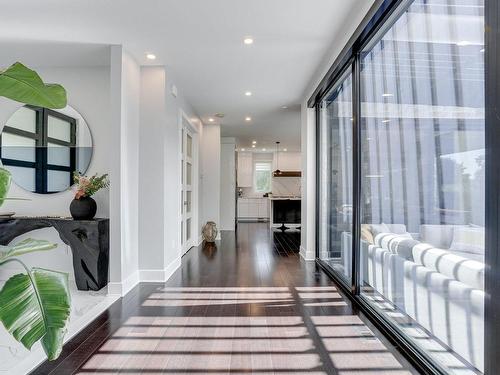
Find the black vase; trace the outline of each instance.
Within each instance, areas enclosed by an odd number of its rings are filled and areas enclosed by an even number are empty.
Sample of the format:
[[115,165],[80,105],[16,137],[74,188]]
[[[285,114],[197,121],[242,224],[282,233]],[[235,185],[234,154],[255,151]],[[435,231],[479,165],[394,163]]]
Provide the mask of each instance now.
[[97,209],[97,205],[95,201],[90,197],[82,197],[79,199],[73,199],[70,205],[70,212],[72,217],[77,220],[89,220],[93,219],[96,213]]

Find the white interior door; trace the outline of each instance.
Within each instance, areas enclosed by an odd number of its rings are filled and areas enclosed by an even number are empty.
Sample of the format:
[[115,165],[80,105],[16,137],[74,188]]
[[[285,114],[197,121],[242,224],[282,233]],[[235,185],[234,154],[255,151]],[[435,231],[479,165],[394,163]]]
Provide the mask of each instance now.
[[194,149],[193,134],[183,122],[181,133],[182,141],[181,172],[182,181],[181,204],[181,232],[182,254],[186,253],[194,244],[194,238],[193,227],[194,229],[193,213],[194,193],[193,195],[194,175],[194,165],[193,161]]

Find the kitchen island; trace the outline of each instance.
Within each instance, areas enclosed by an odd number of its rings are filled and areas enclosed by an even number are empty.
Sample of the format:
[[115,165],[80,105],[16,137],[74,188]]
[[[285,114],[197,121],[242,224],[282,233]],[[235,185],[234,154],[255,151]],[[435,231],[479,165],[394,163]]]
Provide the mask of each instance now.
[[290,229],[300,229],[301,223],[301,196],[278,196],[274,195],[269,197],[270,203],[270,229],[277,228],[283,231]]

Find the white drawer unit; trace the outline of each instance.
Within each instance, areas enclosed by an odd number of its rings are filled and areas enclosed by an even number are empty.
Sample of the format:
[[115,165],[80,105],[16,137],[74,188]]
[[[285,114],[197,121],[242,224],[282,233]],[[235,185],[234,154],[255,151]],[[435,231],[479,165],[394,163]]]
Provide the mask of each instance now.
[[238,206],[238,219],[248,220],[267,219],[269,218],[269,204],[267,198],[239,198],[237,206]]

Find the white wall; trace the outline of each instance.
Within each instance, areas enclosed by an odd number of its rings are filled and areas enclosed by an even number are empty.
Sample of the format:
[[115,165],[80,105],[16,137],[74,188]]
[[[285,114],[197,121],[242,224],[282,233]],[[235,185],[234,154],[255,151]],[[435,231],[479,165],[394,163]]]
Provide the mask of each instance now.
[[236,139],[231,137],[221,137],[221,167],[220,174],[221,178],[220,189],[220,223],[219,230],[235,230],[236,178],[236,157],[235,153],[236,143]]
[[316,144],[315,109],[308,109],[306,105],[303,105],[301,116],[301,129],[302,166],[302,181],[301,191],[302,195],[301,208],[301,214],[302,218],[301,227],[301,241],[300,254],[306,259],[311,260],[315,258],[315,243],[316,213],[315,209],[316,203],[316,175],[315,171],[316,163]]
[[[107,145],[111,136],[108,126],[110,116],[109,105],[109,82],[110,78],[109,67],[101,67],[45,68],[41,67],[36,69],[46,82],[56,82],[62,84],[68,92],[68,104],[78,111],[86,121],[92,134],[94,145],[92,160],[87,174],[100,173],[106,173],[109,169],[109,165]],[[24,202],[20,201],[8,201],[1,207],[1,211],[14,211],[20,215],[42,215],[69,216],[69,205],[75,193],[71,190],[53,194],[36,194],[26,191],[19,187],[14,182],[11,187],[9,195],[13,197],[25,198],[30,200]],[[0,130],[11,115],[22,105],[16,102],[0,97]],[[108,200],[109,195],[107,191],[102,191],[95,198],[98,203],[98,216],[107,217],[109,212]],[[0,66],[4,66],[6,62],[0,62]]]
[[[83,67],[36,67],[46,81],[61,83],[67,88],[70,105],[80,113],[89,125],[94,140],[94,152],[88,173],[109,173],[111,182],[110,191],[101,191],[95,197],[98,204],[98,217],[110,217],[110,251],[109,292],[115,294],[125,294],[140,280],[148,281],[165,280],[180,264],[180,195],[180,142],[179,121],[181,110],[194,126],[200,150],[195,156],[199,164],[198,191],[199,213],[192,233],[199,235],[203,224],[209,220],[220,221],[220,127],[216,125],[202,126],[201,121],[183,96],[181,87],[176,98],[170,92],[176,78],[162,67],[140,67],[123,47],[114,45],[105,50],[109,55],[104,60],[110,65]],[[49,195],[37,195],[22,190],[14,185],[9,196],[29,198],[31,201],[10,201],[2,207],[2,211],[14,211],[22,215],[69,215],[69,205],[74,196],[72,191]],[[29,233],[30,237],[45,239],[60,244],[59,248],[49,254],[27,256],[27,264],[73,273],[71,250],[59,240],[56,230],[49,228]],[[21,105],[0,97],[0,123],[4,123]],[[0,66],[11,64],[11,60],[0,62]]]
[[366,0],[365,2],[358,2],[358,6],[351,10],[350,17],[346,17],[344,25],[338,30],[344,30],[334,41],[326,53],[324,59],[311,79],[304,93],[301,108],[301,140],[302,162],[302,196],[303,196],[301,209],[302,213],[301,244],[300,254],[306,259],[311,260],[315,258],[315,232],[316,228],[315,217],[315,181],[316,177],[315,172],[316,165],[315,128],[316,125],[315,120],[314,110],[307,108],[307,102],[319,84],[339,55],[357,28],[362,23],[366,23],[366,16],[375,2]]
[[125,295],[138,281],[138,176],[138,164],[139,118],[140,72],[138,63],[120,46],[111,46],[111,78],[110,83],[111,107],[111,120],[109,126],[112,136],[108,141],[107,146],[111,163],[110,172],[110,282],[108,286],[110,293]]
[[[181,186],[180,153],[180,130],[181,112],[189,119],[196,133],[194,139],[198,140],[202,134],[201,122],[179,90],[177,97],[172,96],[171,89],[176,80],[164,67],[141,67],[140,149],[139,154],[140,185],[139,200],[139,249],[140,280],[145,281],[165,281],[180,264],[181,249],[180,236],[180,192]],[[199,222],[197,222],[193,231],[200,233]]]
[[205,124],[203,127],[203,135],[201,141],[200,155],[202,188],[201,203],[202,207],[201,220],[203,224],[209,221],[213,221],[220,226],[220,175],[221,155],[220,132],[220,125],[216,124]]
[[159,272],[158,279],[163,279],[165,239],[164,233],[165,223],[164,212],[161,208],[165,205],[166,194],[164,180],[164,176],[166,172],[164,165],[164,149],[165,127],[167,123],[166,114],[166,82],[165,69],[161,67],[141,67],[140,129],[139,174],[140,183],[139,198],[140,209],[139,216],[139,232],[140,252],[139,265],[141,270],[152,270],[146,272],[153,278],[153,269]]
[[[110,169],[108,144],[111,138],[109,126],[110,112],[109,108],[110,98],[110,77],[109,66],[81,67],[36,67],[37,71],[45,81],[61,83],[66,89],[68,94],[68,104],[78,111],[86,121],[92,133],[94,147],[92,160],[87,173],[107,173]],[[8,201],[0,208],[0,212],[14,211],[17,215],[35,216],[40,215],[69,216],[69,205],[75,194],[72,190],[47,195],[37,194],[26,191],[19,187],[13,182],[8,196],[29,199],[28,201]],[[57,244],[57,248],[50,252],[26,255],[22,257],[29,266],[43,267],[69,273],[70,279],[74,280],[71,251],[60,239],[56,231],[52,227],[31,232],[14,240],[16,242],[28,237],[47,240]],[[22,104],[0,97],[0,130],[11,115],[19,108]],[[96,194],[95,199],[98,205],[97,217],[109,217],[109,193],[106,189]],[[4,266],[0,271],[0,279],[4,278],[2,272],[12,272],[9,268]],[[6,61],[0,61],[0,66],[10,65],[15,57]]]

